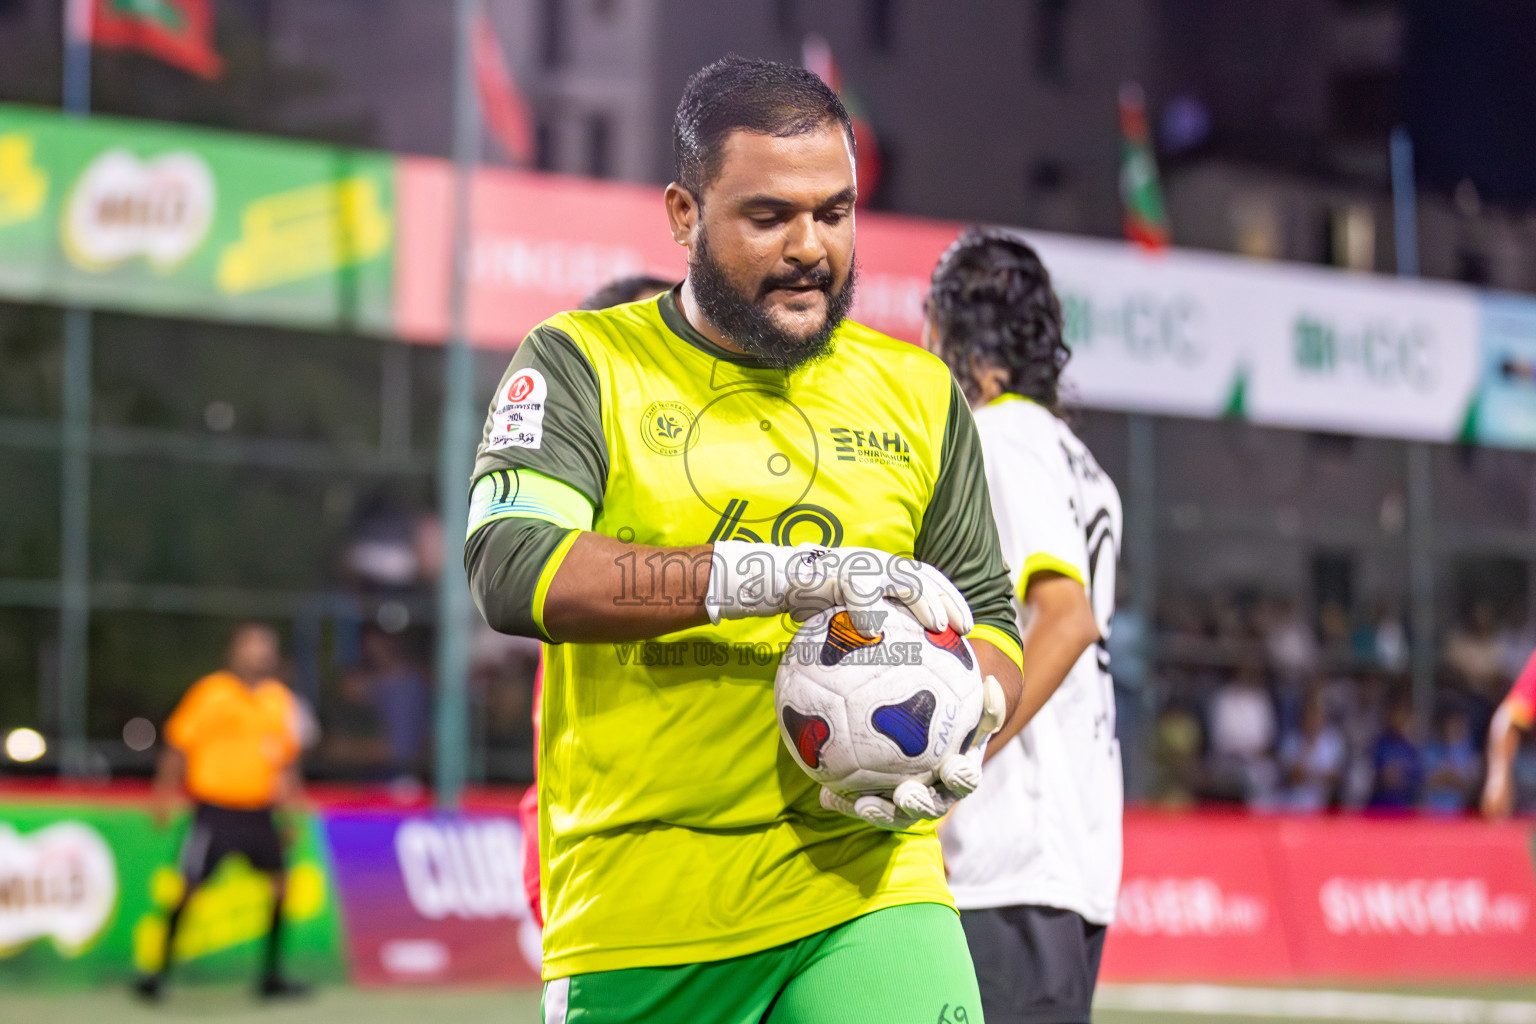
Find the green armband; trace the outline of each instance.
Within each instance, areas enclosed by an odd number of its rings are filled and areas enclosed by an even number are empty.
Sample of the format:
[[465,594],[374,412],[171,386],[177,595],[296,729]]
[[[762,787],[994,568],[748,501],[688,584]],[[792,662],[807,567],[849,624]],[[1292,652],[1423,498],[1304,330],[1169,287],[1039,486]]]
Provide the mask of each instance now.
[[472,488],[466,536],[470,536],[489,523],[506,518],[536,519],[567,529],[587,530],[591,528],[595,515],[593,504],[579,491],[565,483],[533,470],[507,470],[495,470],[479,478]]
[[558,565],[580,532],[591,528],[596,509],[580,492],[558,480],[527,470],[496,470],[479,478],[473,486],[464,561],[475,603],[490,626],[501,632],[549,640],[543,621],[544,600]]

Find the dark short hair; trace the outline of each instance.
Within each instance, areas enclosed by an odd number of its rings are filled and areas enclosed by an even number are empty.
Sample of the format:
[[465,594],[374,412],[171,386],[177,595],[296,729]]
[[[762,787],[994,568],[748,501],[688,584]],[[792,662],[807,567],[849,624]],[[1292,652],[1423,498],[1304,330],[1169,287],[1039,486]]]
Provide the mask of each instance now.
[[600,310],[648,297],[672,288],[678,282],[651,275],[635,275],[610,281],[587,296],[581,302],[579,308],[583,310]]
[[995,228],[973,227],[966,229],[940,258],[933,274],[928,301],[928,314],[942,346],[943,356],[968,394],[973,387],[972,360],[1006,369],[1009,390],[1039,403],[1054,412],[1059,412],[1058,379],[1071,354],[1063,338],[1062,311],[1048,273],[1037,253],[1015,233]]
[[746,58],[731,54],[699,70],[688,79],[674,117],[673,140],[677,182],[697,199],[720,172],[723,145],[732,132],[739,131],[784,138],[810,133],[830,124],[841,125],[852,148],[854,135],[851,119],[836,93],[813,72],[791,64]]

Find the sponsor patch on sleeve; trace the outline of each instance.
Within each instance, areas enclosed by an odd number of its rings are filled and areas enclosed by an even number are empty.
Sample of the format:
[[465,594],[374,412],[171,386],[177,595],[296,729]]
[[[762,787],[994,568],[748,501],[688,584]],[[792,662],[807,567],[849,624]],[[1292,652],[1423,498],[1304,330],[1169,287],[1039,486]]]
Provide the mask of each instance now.
[[535,368],[525,368],[516,372],[503,386],[492,414],[493,421],[487,442],[489,450],[511,448],[539,449],[542,443],[543,419],[547,394],[547,386],[543,375]]

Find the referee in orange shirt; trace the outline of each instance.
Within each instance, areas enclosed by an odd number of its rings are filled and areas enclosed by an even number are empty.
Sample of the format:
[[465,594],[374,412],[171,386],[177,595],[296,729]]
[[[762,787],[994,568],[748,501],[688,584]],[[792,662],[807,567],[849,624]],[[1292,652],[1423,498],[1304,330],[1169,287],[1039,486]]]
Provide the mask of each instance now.
[[297,764],[300,747],[298,704],[289,689],[274,678],[279,668],[279,642],[275,631],[261,624],[238,626],[229,644],[225,669],[201,678],[186,693],[165,725],[166,751],[161,755],[156,783],[156,818],[163,824],[183,791],[194,803],[193,821],[179,857],[185,890],[169,916],[160,970],[139,979],[136,990],[151,1001],[160,998],[171,963],[177,927],[190,898],[226,855],[240,853],[272,882],[274,901],[258,994],[264,997],[302,994],[306,987],[284,979],[279,968],[285,877],[283,846],[273,812],[279,807],[295,807],[302,793]]

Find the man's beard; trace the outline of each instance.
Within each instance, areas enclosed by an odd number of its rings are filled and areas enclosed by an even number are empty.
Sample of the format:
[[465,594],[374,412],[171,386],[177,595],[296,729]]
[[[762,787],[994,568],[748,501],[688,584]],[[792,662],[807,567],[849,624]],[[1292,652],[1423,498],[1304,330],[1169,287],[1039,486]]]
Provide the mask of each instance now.
[[[759,282],[756,296],[749,299],[730,282],[723,267],[714,259],[708,248],[706,236],[701,232],[690,266],[689,276],[694,296],[704,314],[730,341],[768,365],[787,371],[792,370],[830,354],[832,335],[851,310],[855,290],[856,268],[851,263],[845,284],[835,292],[831,291],[831,272],[823,268],[796,275],[774,275]],[[820,328],[808,336],[799,336],[783,331],[764,309],[764,300],[773,289],[798,285],[815,285],[826,294],[826,317]]]

